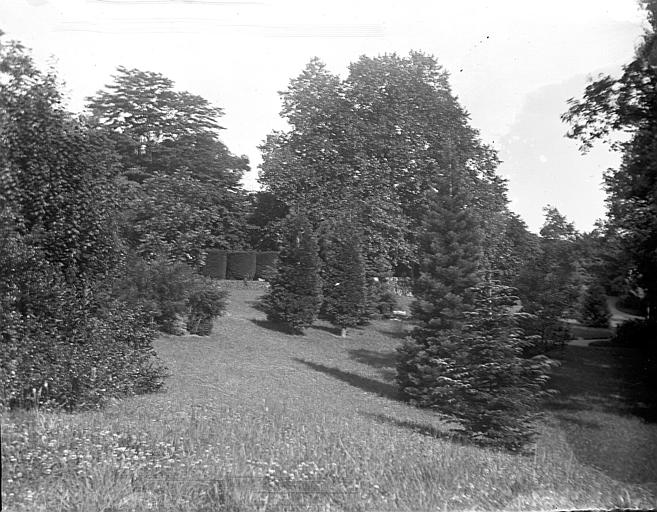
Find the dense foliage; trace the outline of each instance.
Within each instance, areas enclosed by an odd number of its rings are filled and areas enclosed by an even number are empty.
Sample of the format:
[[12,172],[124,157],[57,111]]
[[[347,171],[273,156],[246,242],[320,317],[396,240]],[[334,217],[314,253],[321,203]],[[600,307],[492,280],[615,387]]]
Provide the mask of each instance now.
[[304,212],[316,227],[324,221],[349,213],[356,224],[362,226],[365,236],[362,243],[367,276],[384,276],[393,269],[412,273],[417,263],[417,235],[426,207],[425,190],[438,187],[451,162],[456,159],[464,164],[458,167],[463,182],[469,185],[482,222],[491,222],[486,232],[493,247],[499,238],[495,230],[504,230],[506,201],[503,182],[493,173],[498,163],[495,154],[480,141],[476,132],[469,125],[467,115],[451,92],[447,74],[433,58],[420,53],[411,53],[407,58],[389,54],[375,58],[362,57],[351,65],[348,77],[344,81],[328,72],[324,64],[313,59],[282,95],[283,105],[281,114],[292,128],[288,131],[271,134],[262,148],[264,160],[259,178],[266,190],[288,207]]
[[448,192],[431,194],[430,209],[424,221],[420,247],[421,272],[413,290],[417,299],[413,309],[416,317],[422,322],[398,350],[397,381],[404,395],[415,405],[431,408],[460,420],[466,436],[479,443],[520,450],[530,441],[535,433],[533,422],[550,364],[543,355],[529,360],[523,356],[528,343],[512,311],[518,300],[514,289],[501,284],[496,280],[483,246],[482,224],[468,204],[471,199],[466,188],[461,186],[455,175],[449,177],[452,186],[442,188]]
[[120,218],[121,233],[131,249],[147,259],[161,254],[188,263],[197,268],[202,266],[207,248],[239,249],[248,246],[249,236],[246,226],[247,197],[240,185],[240,180],[249,167],[246,158],[233,156],[219,138],[219,119],[224,113],[203,98],[189,93],[176,91],[173,82],[160,74],[119,67],[112,83],[89,99],[88,107],[93,124],[115,143],[122,165],[121,197],[123,214]]
[[286,222],[284,243],[277,260],[277,271],[270,281],[271,288],[263,301],[269,320],[285,324],[296,332],[301,332],[312,324],[318,316],[322,302],[322,283],[320,275],[321,263],[319,256],[319,246],[311,224],[303,216],[293,216]]
[[596,282],[590,285],[587,289],[584,295],[581,313],[583,324],[593,327],[608,327],[612,315],[609,311],[607,304],[607,300],[604,288],[601,284]]
[[575,309],[580,292],[580,281],[577,269],[578,264],[575,241],[576,233],[573,226],[555,208],[545,207],[546,219],[536,248],[527,263],[521,268],[516,284],[523,311],[530,315],[521,321],[523,329],[529,334],[538,336],[539,343],[533,350],[544,351],[568,339],[569,333],[561,319],[575,316]]
[[110,146],[104,138],[64,110],[55,76],[38,71],[26,51],[17,43],[1,41],[0,46],[0,132],[0,214],[0,320],[1,400],[3,406],[21,406],[46,400],[73,408],[98,404],[103,397],[155,390],[162,386],[163,369],[155,360],[151,344],[154,336],[140,310],[127,308],[124,303],[112,299],[109,293],[110,282],[117,274],[122,258],[113,220],[116,209],[115,159]]
[[202,332],[208,334],[211,329],[211,321],[225,310],[226,293],[218,289],[211,280],[199,275],[189,266],[181,262],[160,257],[150,261],[146,261],[132,253],[127,261],[121,278],[116,280],[114,287],[114,294],[127,304],[143,311],[151,324],[164,332],[172,334],[182,334],[185,317],[189,331],[200,335],[198,326],[203,325]]
[[218,288],[210,282],[206,282],[203,286],[198,287],[190,293],[187,302],[188,311],[187,320],[187,329],[189,333],[206,336],[211,333],[214,319],[224,312],[227,304],[227,292]]
[[343,219],[334,230],[331,238],[323,252],[324,265],[322,275],[324,284],[323,293],[322,315],[334,325],[340,329],[343,337],[347,335],[347,328],[354,327],[362,323],[367,315],[367,292],[365,268],[361,252],[360,233],[347,224],[347,220]]

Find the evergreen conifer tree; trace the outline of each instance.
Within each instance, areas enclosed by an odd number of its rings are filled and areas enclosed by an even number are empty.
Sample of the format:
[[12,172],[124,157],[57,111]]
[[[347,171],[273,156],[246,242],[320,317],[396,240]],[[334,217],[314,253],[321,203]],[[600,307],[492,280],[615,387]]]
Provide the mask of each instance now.
[[325,254],[324,291],[323,313],[332,324],[341,329],[341,336],[346,338],[347,328],[359,325],[367,316],[367,300],[365,267],[361,250],[360,236],[356,230],[350,228],[343,224],[335,232]]
[[515,450],[520,449],[534,436],[533,420],[551,362],[544,355],[530,359],[522,358],[525,341],[511,308],[517,300],[513,289],[496,282],[481,255],[477,224],[462,198],[456,196],[441,198],[435,194],[432,200],[432,210],[425,221],[423,269],[414,289],[418,300],[414,306],[415,315],[423,322],[400,347],[397,380],[404,395],[415,405],[431,408],[459,419],[466,434],[477,442]]
[[284,242],[278,258],[277,267],[277,272],[271,282],[271,289],[263,300],[269,320],[287,324],[294,332],[301,332],[312,324],[317,317],[322,301],[322,284],[320,274],[321,265],[319,255],[319,249],[316,237],[310,224],[306,218],[299,216],[294,216],[288,220],[284,235]]
[[420,242],[421,260],[420,276],[414,283],[413,292],[417,300],[413,305],[413,315],[433,329],[445,329],[457,327],[464,319],[464,313],[472,308],[472,297],[469,290],[478,282],[477,272],[481,253],[481,239],[476,218],[466,206],[463,198],[449,196],[433,192],[428,197],[429,212],[424,220],[424,231]]

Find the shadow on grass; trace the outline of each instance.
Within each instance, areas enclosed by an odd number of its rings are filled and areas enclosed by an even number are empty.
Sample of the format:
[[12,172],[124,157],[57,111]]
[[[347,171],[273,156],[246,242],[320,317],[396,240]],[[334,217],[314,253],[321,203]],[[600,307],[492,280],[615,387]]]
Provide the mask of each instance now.
[[585,347],[567,346],[563,352],[550,354],[550,356],[560,361],[561,365],[553,371],[550,386],[558,391],[557,395],[547,400],[545,404],[548,409],[563,411],[582,411],[594,409],[621,414],[632,414],[652,423],[657,422],[657,398],[653,390],[657,384],[654,370],[656,363],[653,356],[634,349],[607,347]]
[[395,368],[397,363],[397,353],[394,351],[385,352],[363,349],[356,349],[352,350],[348,350],[349,357],[359,362],[373,367],[378,369],[385,368]]
[[364,412],[359,412],[360,415],[370,418],[377,422],[384,424],[391,425],[401,428],[407,429],[424,436],[444,440],[466,446],[478,446],[460,431],[453,429],[441,429],[433,425],[410,420],[402,420],[383,414]]
[[265,312],[266,314],[266,309],[264,305],[261,300],[254,300],[250,301],[246,301],[246,304],[256,310],[261,312]]
[[250,319],[250,321],[259,327],[269,330],[279,332],[284,334],[291,335],[301,336],[303,334],[296,331],[291,328],[286,324],[277,322],[269,321],[271,320]]
[[326,332],[335,336],[336,336],[340,337],[341,333],[341,329],[337,327],[326,325],[319,325],[315,324],[311,327],[314,329]]
[[401,394],[396,386],[383,382],[339,369],[340,368],[330,367],[317,363],[298,358],[294,358],[294,360],[301,363],[314,370],[331,376],[341,381],[349,384],[362,390],[380,395],[393,400],[401,400]]

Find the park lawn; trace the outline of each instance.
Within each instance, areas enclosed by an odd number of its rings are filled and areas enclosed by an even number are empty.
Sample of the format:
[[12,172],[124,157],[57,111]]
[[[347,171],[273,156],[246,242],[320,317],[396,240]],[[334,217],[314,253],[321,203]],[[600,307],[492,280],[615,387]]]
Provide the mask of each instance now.
[[398,321],[377,321],[341,340],[329,326],[322,323],[302,336],[289,335],[268,324],[263,313],[254,307],[261,290],[245,287],[232,289],[228,314],[218,320],[210,338],[164,336],[156,342],[156,350],[172,371],[165,392],[113,402],[105,410],[72,415],[49,412],[6,414],[2,417],[3,477],[3,510],[57,511],[62,510],[93,511],[164,510],[188,511],[319,510],[527,510],[628,507],[649,508],[657,506],[657,426],[631,413],[626,406],[636,395],[635,389],[626,390],[609,349],[567,347],[556,355],[563,361],[553,381],[560,393],[547,403],[534,454],[518,455],[466,445],[451,433],[448,418],[401,403],[394,385],[395,351],[406,327]]

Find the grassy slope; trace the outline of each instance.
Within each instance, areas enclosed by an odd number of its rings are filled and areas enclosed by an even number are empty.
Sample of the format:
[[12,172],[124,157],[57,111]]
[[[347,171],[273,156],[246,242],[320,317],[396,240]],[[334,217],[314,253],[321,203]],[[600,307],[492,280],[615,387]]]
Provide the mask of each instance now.
[[[43,413],[3,418],[3,503],[7,510],[259,510],[462,510],[483,509],[527,510],[630,506],[648,508],[657,504],[657,427],[634,416],[617,414],[630,395],[613,397],[617,389],[598,385],[614,365],[605,349],[565,349],[555,383],[564,392],[549,405],[534,455],[522,456],[500,453],[460,444],[450,437],[448,423],[435,414],[412,408],[398,401],[394,384],[394,349],[401,335],[399,322],[380,321],[341,340],[326,326],[310,329],[305,336],[292,336],[272,329],[253,306],[260,290],[232,289],[229,314],[217,321],[212,337],[165,337],[158,341],[157,350],[173,372],[166,393],[139,397],[113,404],[104,411],[74,415]],[[591,358],[580,350],[599,351]]]

